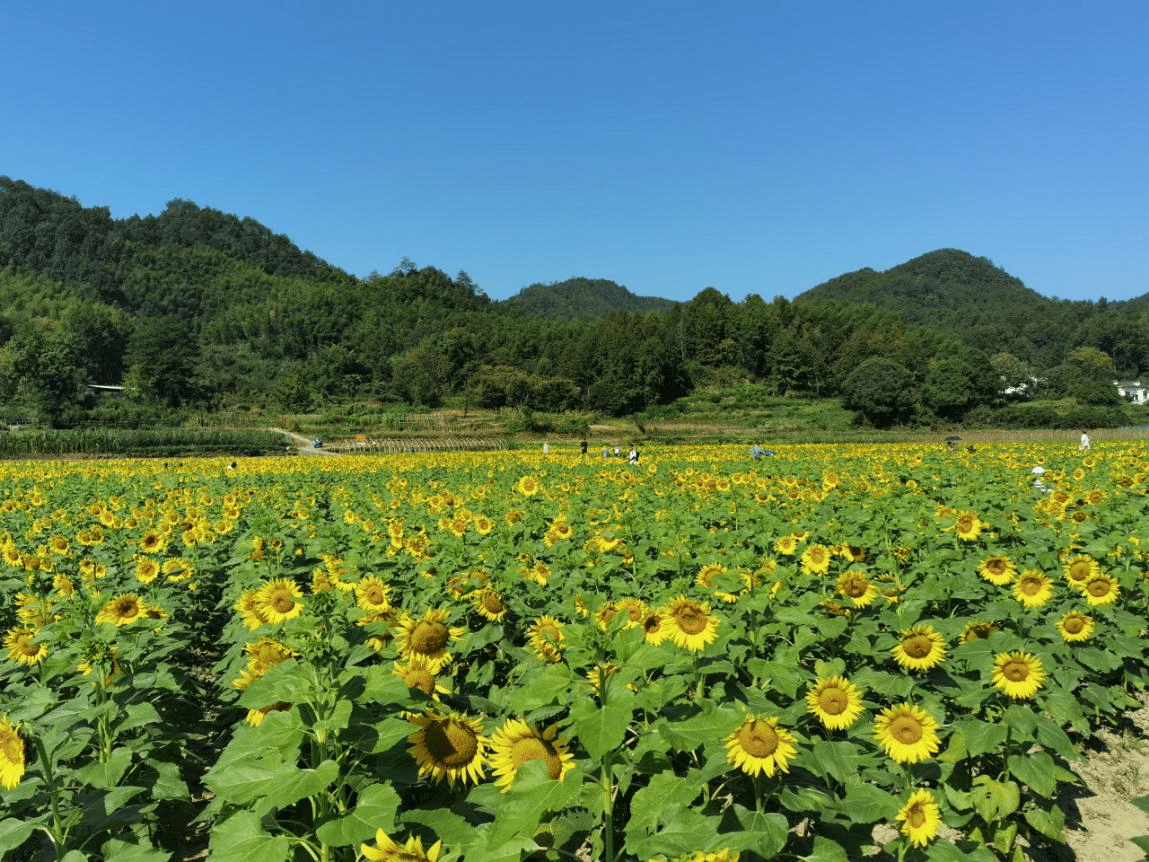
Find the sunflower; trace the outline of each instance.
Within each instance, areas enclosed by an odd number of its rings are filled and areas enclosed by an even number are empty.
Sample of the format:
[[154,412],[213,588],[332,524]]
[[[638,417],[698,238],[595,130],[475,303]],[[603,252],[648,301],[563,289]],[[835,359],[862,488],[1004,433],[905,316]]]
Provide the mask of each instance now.
[[1019,576],[1013,588],[1013,596],[1026,607],[1039,607],[1047,602],[1052,595],[1053,589],[1052,581],[1043,574],[1035,570],[1025,570]]
[[1092,577],[1084,584],[1083,593],[1089,606],[1107,605],[1115,602],[1120,590],[1117,580],[1110,575],[1100,574]]
[[806,547],[801,556],[801,569],[804,574],[810,575],[814,574],[823,575],[828,572],[832,556],[830,549],[824,545],[815,543]]
[[374,613],[384,613],[392,608],[389,600],[390,588],[382,579],[375,575],[371,575],[364,578],[354,585],[357,606],[362,609]]
[[977,516],[977,515],[971,512],[962,512],[957,517],[955,524],[955,530],[958,537],[964,541],[973,541],[977,539],[984,525]]
[[42,661],[47,654],[48,648],[46,644],[33,642],[38,633],[36,629],[26,626],[19,626],[11,629],[5,634],[4,645],[11,659],[19,664],[31,666]]
[[371,862],[436,862],[441,849],[441,840],[436,842],[428,850],[424,851],[420,838],[416,836],[409,836],[405,844],[401,846],[392,840],[383,829],[377,829],[375,836],[375,846],[364,843],[360,847],[360,853]]
[[715,581],[728,570],[725,565],[714,563],[710,563],[701,567],[695,576],[695,585],[701,589],[710,590],[715,588]]
[[515,490],[524,496],[530,497],[535,495],[540,492],[541,487],[537,479],[529,475],[524,475],[515,484]]
[[528,629],[527,633],[532,651],[543,661],[549,663],[558,663],[562,658],[562,645],[565,637],[562,631],[563,623],[550,615],[543,615],[536,619]]
[[1101,574],[1099,563],[1088,555],[1079,554],[1065,560],[1063,564],[1063,572],[1067,581],[1080,588],[1092,577]]
[[907,630],[903,630],[901,640],[891,651],[899,665],[910,670],[928,670],[940,664],[946,658],[947,648],[944,638],[929,625],[920,625]]
[[409,689],[417,689],[432,699],[439,700],[438,694],[447,694],[451,690],[439,683],[432,662],[424,657],[416,654],[403,661],[397,661],[393,663],[393,674],[403,679]]
[[438,783],[446,778],[452,789],[457,781],[464,785],[468,780],[477,783],[484,775],[489,741],[482,736],[481,720],[454,713],[443,716],[429,709],[424,715],[410,716],[410,720],[421,728],[408,736],[409,751],[418,763],[420,776],[429,776]]
[[156,530],[148,530],[139,540],[138,545],[143,552],[147,554],[159,554],[167,547],[167,540],[165,536]]
[[25,772],[25,754],[24,743],[18,732],[20,725],[12,725],[6,713],[0,719],[0,787],[9,790],[15,789]]
[[490,758],[493,774],[498,777],[495,784],[505,791],[509,790],[519,770],[525,762],[541,759],[545,764],[551,779],[562,780],[575,765],[573,755],[569,753],[563,740],[557,737],[557,726],[553,725],[541,732],[520,720],[509,719],[493,735],[490,742],[491,748]]
[[481,535],[488,535],[495,529],[495,522],[490,518],[484,515],[480,515],[474,518],[473,525],[475,530]]
[[915,763],[930,758],[939,749],[938,725],[931,715],[920,707],[905,702],[899,705],[883,709],[874,725],[874,736],[888,756],[898,763]]
[[300,616],[303,609],[302,592],[293,579],[279,578],[268,582],[256,590],[255,607],[269,622],[277,624]]
[[75,583],[68,575],[60,573],[53,576],[53,587],[59,596],[66,599],[74,597],[75,593]]
[[834,730],[849,728],[862,713],[861,693],[859,689],[842,676],[835,676],[824,680],[818,680],[807,694],[807,708],[810,713],[816,716],[827,729]]
[[1005,556],[990,556],[981,562],[978,570],[981,577],[993,584],[1003,586],[1011,583],[1016,573],[1016,565]]
[[242,622],[248,630],[254,630],[271,621],[259,608],[257,602],[258,590],[245,590],[235,604],[234,608],[239,614]]
[[1038,657],[1023,651],[1013,651],[1006,653],[1002,653],[995,656],[992,678],[993,685],[1009,697],[1015,699],[1027,699],[1033,696],[1042,686],[1045,676],[1042,663]]
[[671,600],[664,609],[666,616],[665,625],[669,626],[669,637],[677,645],[694,652],[700,651],[716,640],[719,622],[718,618],[710,614],[709,604],[697,602],[684,596],[680,596]]
[[138,582],[145,585],[154,582],[160,572],[160,564],[154,559],[144,556],[139,556],[136,560],[134,571],[135,576]]
[[776,770],[788,773],[788,761],[796,755],[795,738],[784,728],[779,726],[777,717],[763,718],[748,715],[740,725],[726,737],[725,744],[729,763],[754,777],[764,772],[767,777],[773,777]]
[[790,557],[796,553],[798,545],[798,539],[793,535],[789,535],[778,538],[773,544],[773,547],[776,552]]
[[500,596],[494,589],[487,587],[477,593],[474,599],[474,606],[481,616],[493,622],[501,621],[507,616],[508,607]]
[[464,628],[451,628],[446,623],[450,614],[444,609],[427,609],[421,618],[417,619],[407,616],[400,622],[398,631],[399,651],[405,657],[420,655],[427,659],[434,667],[436,672],[453,659],[447,648],[452,641],[460,639],[464,632]]
[[652,645],[658,645],[671,636],[670,626],[667,622],[667,618],[664,612],[656,609],[650,609],[646,614],[641,622],[645,640]]
[[898,812],[896,819],[902,823],[901,831],[915,847],[924,847],[931,840],[936,837],[940,823],[940,812],[938,804],[930,791],[920,787],[913,792],[906,803]]
[[990,634],[997,630],[997,625],[991,622],[977,621],[966,623],[963,629],[960,639],[961,643],[968,643],[974,640],[988,638]]
[[837,592],[850,599],[856,607],[865,607],[872,603],[879,594],[877,587],[862,573],[858,571],[849,571],[840,576],[837,583]]
[[1093,633],[1095,626],[1093,619],[1089,616],[1076,611],[1072,611],[1065,614],[1058,622],[1057,626],[1060,634],[1065,642],[1079,642],[1088,639]]
[[144,602],[134,593],[127,593],[112,599],[105,603],[97,614],[95,619],[97,623],[111,623],[118,627],[132,623],[146,616],[148,608]]

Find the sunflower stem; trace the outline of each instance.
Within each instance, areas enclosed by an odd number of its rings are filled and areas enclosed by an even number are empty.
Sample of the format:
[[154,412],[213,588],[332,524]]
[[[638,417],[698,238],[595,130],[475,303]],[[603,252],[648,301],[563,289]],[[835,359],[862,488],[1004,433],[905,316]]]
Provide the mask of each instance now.
[[602,794],[604,819],[604,859],[608,862],[614,862],[615,857],[614,848],[613,821],[613,752],[608,750],[604,755],[601,778],[603,795]]
[[45,784],[48,790],[52,817],[52,827],[49,833],[55,851],[57,862],[65,857],[64,848],[67,835],[60,812],[60,790],[46,750],[39,736],[32,736],[32,742],[43,767]]

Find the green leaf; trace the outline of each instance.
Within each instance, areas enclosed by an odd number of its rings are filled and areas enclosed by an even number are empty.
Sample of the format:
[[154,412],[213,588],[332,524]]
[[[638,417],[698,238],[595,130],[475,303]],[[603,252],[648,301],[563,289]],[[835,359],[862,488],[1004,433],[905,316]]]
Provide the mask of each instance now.
[[1004,721],[1012,731],[1011,736],[1014,741],[1032,741],[1036,726],[1036,717],[1031,709],[1017,705],[1012,705],[1005,712],[1003,716]]
[[213,827],[210,840],[210,857],[213,862],[287,862],[291,852],[291,843],[286,836],[272,836],[263,829],[259,816],[253,812],[242,811],[221,822],[217,822]]
[[572,706],[571,713],[575,734],[592,759],[601,760],[606,753],[617,749],[624,739],[633,715],[634,695],[617,692],[607,704],[600,706],[589,698],[581,698]]
[[171,856],[169,852],[158,850],[149,845],[143,845],[136,843],[131,843],[116,839],[111,839],[102,846],[101,851],[103,858],[120,862],[169,862]]
[[970,794],[971,802],[986,823],[990,823],[1010,815],[1020,807],[1020,788],[1015,781],[1000,782],[985,774],[975,777]]
[[681,721],[660,721],[657,725],[657,732],[668,740],[673,748],[679,751],[693,751],[706,743],[723,740],[739,722],[738,713],[732,709],[716,708],[708,701],[702,713]]
[[126,708],[124,721],[120,722],[116,729],[119,734],[133,729],[162,723],[162,719],[155,707],[149,702],[133,703]]
[[8,818],[0,822],[0,852],[5,852],[19,847],[34,831],[36,827],[35,823]]
[[974,757],[991,752],[998,751],[1007,738],[1007,729],[1004,724],[987,722],[975,719],[955,721],[953,727],[954,731],[960,732],[965,742],[965,746],[969,755]]
[[78,770],[75,774],[79,781],[99,790],[109,790],[117,786],[130,765],[134,754],[130,748],[122,747],[112,750],[108,761],[92,763]]
[[815,836],[812,852],[804,857],[805,862],[849,862],[849,858],[845,849],[838,843],[822,836]]
[[326,760],[314,769],[302,769],[289,764],[267,766],[255,763],[235,763],[222,770],[212,769],[204,778],[205,784],[218,796],[231,803],[241,805],[255,803],[254,811],[263,813],[275,807],[285,807],[322,791],[338,778],[340,770],[336,761]]
[[719,835],[720,818],[706,815],[691,809],[681,812],[675,820],[655,835],[646,837],[635,834],[628,833],[626,837],[626,848],[628,852],[641,859],[651,859],[660,855],[672,858],[684,855],[703,848],[701,844]]
[[872,784],[852,783],[847,786],[846,794],[841,808],[848,812],[852,821],[856,822],[871,823],[886,819],[893,820],[900,806],[898,798]]
[[1066,818],[1064,811],[1054,805],[1049,809],[1040,808],[1035,805],[1028,805],[1023,812],[1027,823],[1034,829],[1044,836],[1060,843],[1065,843],[1064,829]]
[[641,830],[652,834],[660,825],[673,819],[678,812],[689,807],[700,794],[704,788],[692,773],[682,777],[668,771],[654,775],[647,786],[636,791],[631,803],[631,817],[627,830]]
[[820,775],[831,777],[842,783],[855,780],[864,759],[855,744],[847,741],[822,741],[814,745],[811,750],[813,760],[821,770]]
[[324,824],[316,830],[316,837],[324,843],[334,846],[347,846],[370,841],[374,836],[377,829],[392,830],[400,801],[397,791],[390,784],[376,784],[365,788],[359,793],[356,805],[349,813],[338,819]]
[[1148,795],[1135,798],[1131,800],[1132,804],[1144,812],[1149,813],[1149,795]]
[[1008,758],[1007,765],[1011,774],[1039,795],[1045,798],[1051,797],[1057,788],[1057,771],[1056,766],[1052,758],[1048,753],[1039,751],[1026,755],[1013,755]]
[[581,789],[580,775],[569,774],[561,781],[551,778],[546,764],[539,760],[527,762],[521,766],[512,785],[499,809],[487,835],[487,849],[493,850],[511,842],[515,838],[530,837],[546,815],[562,812],[578,795]]

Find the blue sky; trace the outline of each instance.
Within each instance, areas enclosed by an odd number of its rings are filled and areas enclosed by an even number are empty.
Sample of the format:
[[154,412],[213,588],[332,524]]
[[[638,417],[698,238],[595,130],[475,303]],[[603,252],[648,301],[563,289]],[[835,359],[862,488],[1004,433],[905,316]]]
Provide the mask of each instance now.
[[0,173],[109,209],[116,218],[159,213],[175,197],[254,219],[359,277],[393,270],[404,257],[454,274],[463,269],[493,298],[506,298],[529,284],[581,276],[612,279],[638,294],[686,300],[711,286],[739,301],[748,294],[791,297],[832,277],[864,267],[885,269],[937,248],[955,247],[989,259],[1043,295],[1068,299],[1126,299],[1149,292],[1149,3],[1139,0],[1096,3],[892,2],[677,2],[391,2],[387,0],[90,2],[5,3],[0,69],[5,120],[0,135]]

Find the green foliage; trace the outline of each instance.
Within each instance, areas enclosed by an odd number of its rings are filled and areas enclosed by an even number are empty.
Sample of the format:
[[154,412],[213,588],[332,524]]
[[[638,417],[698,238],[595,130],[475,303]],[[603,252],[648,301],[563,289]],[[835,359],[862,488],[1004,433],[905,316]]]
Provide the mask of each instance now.
[[882,357],[871,357],[860,364],[846,380],[843,406],[856,411],[867,421],[876,427],[888,427],[908,420],[915,404],[913,376],[909,370],[894,360]]
[[590,320],[605,317],[617,312],[631,312],[641,314],[667,311],[676,304],[671,301],[654,297],[638,297],[624,287],[606,279],[589,279],[580,277],[549,284],[532,284],[505,301],[507,307],[533,317],[559,321]]
[[[932,252],[881,273],[867,269],[843,275],[790,300],[748,294],[742,303],[709,286],[685,304],[635,295],[613,281],[580,277],[525,289],[505,302],[493,303],[465,271],[453,277],[405,258],[390,273],[357,280],[253,220],[175,199],[159,215],[115,220],[106,208],[88,208],[55,192],[0,176],[0,346],[33,322],[71,350],[73,360],[48,351],[26,382],[12,370],[12,357],[30,355],[20,339],[8,351],[8,408],[65,423],[87,406],[84,383],[127,384],[136,399],[158,405],[253,403],[299,410],[358,399],[395,400],[428,407],[466,394],[489,406],[528,406],[541,411],[590,410],[607,416],[647,411],[687,394],[698,381],[748,382],[775,396],[851,397],[846,381],[867,360],[878,357],[896,362],[912,374],[919,419],[959,422],[975,408],[983,418],[1003,388],[1041,379],[1050,393],[1097,405],[1113,404],[1112,375],[1133,378],[1149,371],[1149,322],[1140,303],[1071,303],[1043,298],[987,260],[951,248]],[[1080,352],[1092,350],[1110,358],[1104,372]],[[905,421],[909,414],[900,406],[877,422]]]

